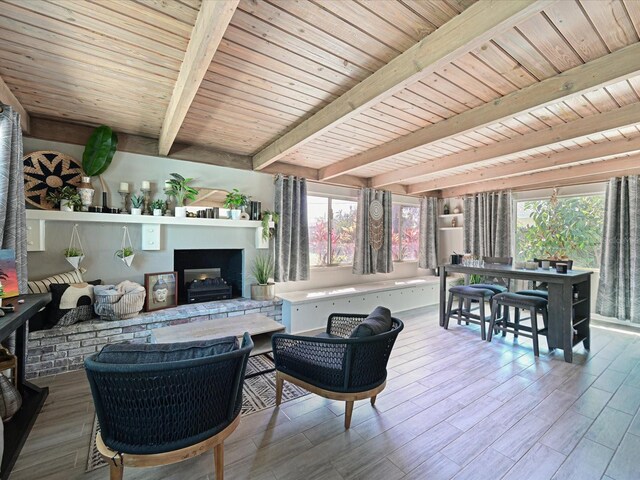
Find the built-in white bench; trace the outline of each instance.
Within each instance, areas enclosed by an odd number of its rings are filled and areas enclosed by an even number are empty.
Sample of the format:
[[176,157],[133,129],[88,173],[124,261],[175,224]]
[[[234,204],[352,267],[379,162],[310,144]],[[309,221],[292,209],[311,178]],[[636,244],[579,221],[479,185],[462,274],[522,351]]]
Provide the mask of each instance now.
[[[288,332],[296,333],[325,328],[328,316],[332,313],[368,313],[379,305],[385,306],[394,313],[436,304],[439,302],[439,277],[433,276],[423,276],[336,287],[329,287],[321,289],[306,290],[277,294],[282,300],[282,320]],[[453,278],[447,282],[458,281]]]

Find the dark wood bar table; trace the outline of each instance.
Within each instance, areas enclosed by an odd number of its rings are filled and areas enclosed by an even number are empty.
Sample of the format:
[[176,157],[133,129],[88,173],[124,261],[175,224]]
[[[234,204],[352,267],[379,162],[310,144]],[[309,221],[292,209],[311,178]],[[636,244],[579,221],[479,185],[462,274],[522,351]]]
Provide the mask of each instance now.
[[[447,293],[446,284],[446,274],[457,273],[469,275],[475,274],[483,276],[506,278],[516,280],[533,281],[548,284],[549,299],[548,308],[548,329],[547,336],[550,349],[563,349],[565,361],[571,363],[573,359],[572,347],[583,341],[584,348],[589,350],[590,346],[591,276],[592,271],[570,270],[566,274],[558,273],[554,269],[546,270],[539,268],[535,270],[528,270],[506,265],[487,264],[483,267],[476,267],[448,264],[440,267],[440,326],[444,326]],[[578,295],[574,300],[574,287]]]
[[[3,299],[3,306],[14,305],[17,311],[7,314],[0,318],[0,341],[3,341],[16,331],[16,339],[15,354],[17,358],[17,386],[22,398],[22,405],[13,418],[4,424],[4,450],[0,472],[0,478],[4,480],[8,478],[12,469],[48,394],[48,388],[41,388],[25,380],[25,370],[27,350],[27,321],[44,306],[49,302],[49,294],[35,294],[33,295],[23,295],[15,298]],[[18,299],[24,299],[24,304],[18,304]]]

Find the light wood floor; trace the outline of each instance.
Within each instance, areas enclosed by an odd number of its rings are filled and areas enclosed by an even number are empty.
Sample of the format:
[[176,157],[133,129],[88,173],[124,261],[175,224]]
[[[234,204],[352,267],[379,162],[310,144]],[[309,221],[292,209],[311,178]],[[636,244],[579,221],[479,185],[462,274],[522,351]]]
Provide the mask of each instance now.
[[[541,352],[541,359],[535,360],[529,343],[514,344],[511,335],[489,344],[480,340],[477,328],[453,325],[448,332],[438,327],[433,309],[402,316],[407,325],[397,342],[390,362],[388,388],[379,396],[375,409],[367,401],[357,402],[350,432],[343,431],[343,404],[310,395],[245,418],[226,446],[226,475],[228,480],[253,479],[275,480],[364,479],[546,479],[640,479],[637,458],[640,447],[640,335],[597,328],[592,329],[592,351],[588,354],[576,347],[576,364],[564,364],[561,353]],[[94,412],[88,386],[83,371],[40,381],[51,388],[50,395],[10,479],[108,479],[107,468],[84,474]],[[213,455],[205,455],[180,464],[156,469],[126,469],[125,479],[167,479],[194,480],[213,479]]]

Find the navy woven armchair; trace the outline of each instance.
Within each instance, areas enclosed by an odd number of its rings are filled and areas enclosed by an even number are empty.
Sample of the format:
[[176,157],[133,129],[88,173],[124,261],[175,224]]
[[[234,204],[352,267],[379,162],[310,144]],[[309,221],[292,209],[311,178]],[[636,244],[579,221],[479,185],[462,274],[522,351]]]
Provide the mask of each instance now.
[[213,448],[217,480],[223,479],[223,441],[238,427],[242,402],[242,391],[247,361],[254,344],[246,332],[240,347],[235,337],[204,341],[169,344],[119,344],[106,346],[101,352],[86,359],[85,366],[101,430],[96,439],[98,450],[111,467],[111,479],[122,479],[124,466],[145,467],[174,463],[200,454]]
[[276,376],[277,397],[276,404],[280,405],[284,379],[313,393],[332,399],[346,402],[345,415],[345,429],[350,427],[354,400],[370,399],[373,406],[377,395],[385,388],[387,372],[386,368],[395,340],[404,326],[400,320],[389,316],[391,327],[382,333],[366,336],[356,336],[355,330],[368,316],[363,314],[335,314],[329,316],[326,332],[314,337],[285,334],[274,334],[272,339]]

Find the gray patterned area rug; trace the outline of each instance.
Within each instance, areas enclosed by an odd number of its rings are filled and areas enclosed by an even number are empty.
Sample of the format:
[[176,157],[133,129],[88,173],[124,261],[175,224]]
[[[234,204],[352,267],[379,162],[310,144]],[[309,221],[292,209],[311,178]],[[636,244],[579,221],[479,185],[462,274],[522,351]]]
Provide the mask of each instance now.
[[[271,407],[275,406],[275,372],[268,373],[245,379],[243,391],[243,397],[242,416],[249,415]],[[96,445],[96,434],[101,430],[97,418],[95,416],[90,443],[86,471],[88,472],[107,465],[99,454]],[[273,368],[273,363],[267,356],[261,355],[259,356],[249,357],[246,375]],[[282,402],[286,402],[308,394],[307,391],[287,382],[284,382]]]

